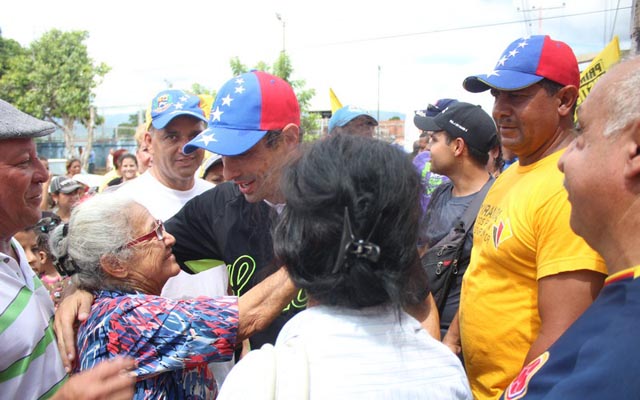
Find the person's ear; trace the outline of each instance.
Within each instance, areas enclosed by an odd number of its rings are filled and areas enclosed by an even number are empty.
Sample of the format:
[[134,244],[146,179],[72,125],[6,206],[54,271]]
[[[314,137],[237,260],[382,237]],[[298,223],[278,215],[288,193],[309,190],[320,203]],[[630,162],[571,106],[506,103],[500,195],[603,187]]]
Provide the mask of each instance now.
[[295,149],[299,145],[300,139],[300,129],[296,124],[291,123],[291,124],[286,125],[282,132],[283,138],[283,142],[287,147],[289,149]]
[[562,116],[566,116],[572,113],[573,110],[578,98],[578,88],[572,85],[562,87],[556,94],[556,98],[559,100],[558,109],[558,113]]
[[101,266],[106,273],[111,276],[118,279],[122,279],[128,277],[128,269],[115,255],[111,254],[105,254],[100,257],[100,262]]
[[43,264],[47,262],[48,262],[49,258],[48,254],[44,251],[40,250],[38,251],[37,252],[37,256],[39,260],[40,263]]
[[152,138],[152,134],[147,130],[144,135],[143,140],[147,149],[148,149],[149,153],[153,155]]
[[[637,119],[628,125],[627,129],[629,130],[628,138],[625,141],[625,162],[624,171],[623,171],[625,180],[633,182],[638,186],[640,183],[640,119]],[[620,134],[625,134],[621,132]]]
[[460,156],[463,154],[464,150],[467,146],[464,140],[464,139],[458,137],[458,138],[453,139],[452,144],[454,145],[453,148],[454,156]]

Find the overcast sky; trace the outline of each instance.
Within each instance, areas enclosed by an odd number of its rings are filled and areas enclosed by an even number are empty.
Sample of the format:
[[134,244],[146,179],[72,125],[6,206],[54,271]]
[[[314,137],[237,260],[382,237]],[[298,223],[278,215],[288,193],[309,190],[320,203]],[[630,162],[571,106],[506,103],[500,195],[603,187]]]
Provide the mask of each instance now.
[[88,30],[91,34],[87,44],[94,60],[106,63],[113,68],[96,91],[96,101],[101,113],[128,112],[124,107],[143,108],[154,94],[172,84],[174,88],[189,88],[194,81],[216,90],[231,77],[229,61],[234,55],[250,66],[261,60],[271,64],[282,50],[284,21],[285,47],[294,68],[293,79],[305,79],[308,87],[317,90],[311,106],[316,109],[330,109],[328,89],[332,87],[342,103],[359,105],[375,114],[377,109],[409,113],[443,97],[453,97],[491,107],[489,94],[469,94],[462,89],[461,82],[467,75],[488,72],[510,41],[528,34],[548,34],[569,44],[578,55],[602,50],[614,34],[619,35],[622,49],[630,47],[631,0],[471,0],[417,1],[413,0],[367,1],[333,0],[311,1],[299,0],[173,1],[119,0],[101,1],[46,0],[16,1],[4,0],[0,12],[0,25],[3,37],[14,39],[25,46],[51,28]]

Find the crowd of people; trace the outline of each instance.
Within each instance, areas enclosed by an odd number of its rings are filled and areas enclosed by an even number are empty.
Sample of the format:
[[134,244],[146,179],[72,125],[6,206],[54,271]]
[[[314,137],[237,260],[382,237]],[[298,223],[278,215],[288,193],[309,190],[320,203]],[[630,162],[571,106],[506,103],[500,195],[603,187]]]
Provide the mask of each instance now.
[[597,82],[580,108],[576,104],[580,82],[577,59],[569,46],[542,34],[510,42],[491,72],[467,77],[462,86],[471,93],[490,92],[495,101],[491,113],[470,102],[447,98],[438,100],[412,118],[421,133],[413,155],[373,137],[378,121],[359,107],[345,106],[331,116],[328,135],[310,144],[303,143],[298,102],[290,84],[266,72],[252,71],[228,80],[212,102],[183,90],[169,89],[152,96],[146,123],[137,129],[137,152],[113,151],[113,170],[94,191],[77,179],[82,167],[79,159],[69,159],[66,175],[51,177],[36,153],[35,138],[51,134],[56,127],[27,115],[0,99],[0,283],[0,391],[9,398],[108,399],[285,399],[565,399],[638,398],[640,386],[634,374],[639,360],[633,349],[640,284],[635,227],[640,189],[640,58],[634,56],[614,67]]

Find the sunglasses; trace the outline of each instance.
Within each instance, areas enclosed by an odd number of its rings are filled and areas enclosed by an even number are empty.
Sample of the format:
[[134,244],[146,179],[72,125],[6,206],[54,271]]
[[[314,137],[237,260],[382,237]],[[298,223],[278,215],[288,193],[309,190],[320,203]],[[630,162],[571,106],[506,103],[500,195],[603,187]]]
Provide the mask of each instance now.
[[146,234],[127,243],[124,247],[125,248],[131,247],[137,244],[147,241],[152,240],[154,237],[161,241],[164,239],[164,226],[162,221],[159,219],[155,221],[156,225],[152,231]]
[[427,108],[423,110],[418,110],[414,111],[415,115],[421,116],[422,117],[426,117],[428,112],[429,113],[434,114],[438,114],[442,112],[444,110],[442,109],[436,105],[430,104],[428,104]]
[[427,107],[427,111],[431,112],[440,113],[443,111],[441,108],[436,105],[430,104]]
[[41,219],[36,223],[35,227],[40,231],[44,233],[49,233],[56,227],[61,223],[61,219],[58,217],[46,217]]

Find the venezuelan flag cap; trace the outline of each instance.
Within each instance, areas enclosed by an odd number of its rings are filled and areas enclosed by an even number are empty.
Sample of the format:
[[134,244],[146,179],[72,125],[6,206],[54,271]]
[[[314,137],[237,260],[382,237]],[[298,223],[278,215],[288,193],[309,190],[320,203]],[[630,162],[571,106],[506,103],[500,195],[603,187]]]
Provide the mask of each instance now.
[[300,108],[295,94],[291,86],[287,82],[280,78],[261,71],[252,71],[240,75],[226,82],[218,92],[211,110],[208,128],[184,146],[183,152],[187,154],[201,148],[225,156],[232,156],[242,154],[251,148],[257,143],[270,131],[280,131],[289,124],[300,125]]
[[579,87],[580,81],[580,75],[577,60],[571,48],[564,42],[556,41],[545,35],[536,35],[519,39],[512,42],[503,53],[493,69],[488,73],[467,77],[463,83],[463,87],[470,92],[481,92],[491,89],[510,91],[519,90],[530,86],[545,78],[565,86],[571,85]]

